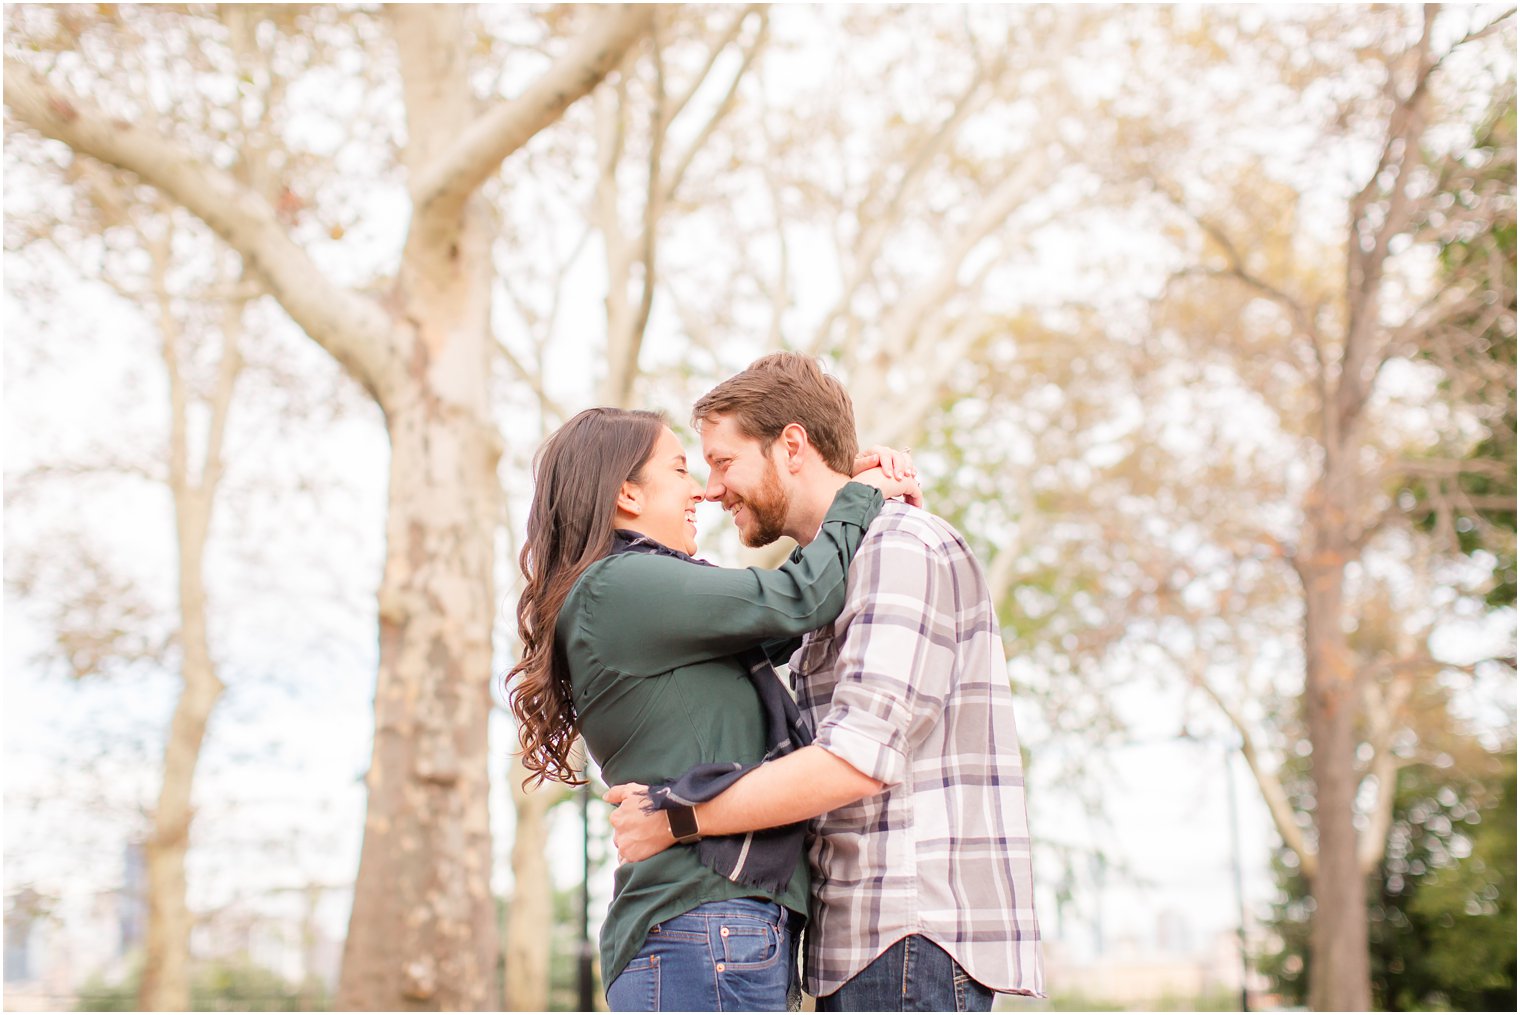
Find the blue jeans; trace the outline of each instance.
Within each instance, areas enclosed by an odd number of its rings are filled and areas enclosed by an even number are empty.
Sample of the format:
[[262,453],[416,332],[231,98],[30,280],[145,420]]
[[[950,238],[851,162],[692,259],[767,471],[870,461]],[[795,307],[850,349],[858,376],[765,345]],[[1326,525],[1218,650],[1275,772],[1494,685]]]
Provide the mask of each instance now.
[[817,999],[817,1010],[821,1012],[850,1012],[859,1011],[892,1012],[924,1011],[943,1012],[991,1011],[994,992],[969,976],[961,966],[937,944],[918,934],[899,940],[835,992]]
[[775,903],[746,898],[704,904],[650,928],[642,948],[606,990],[607,1002],[612,1011],[788,1011],[788,992],[796,973],[794,940],[787,909]]

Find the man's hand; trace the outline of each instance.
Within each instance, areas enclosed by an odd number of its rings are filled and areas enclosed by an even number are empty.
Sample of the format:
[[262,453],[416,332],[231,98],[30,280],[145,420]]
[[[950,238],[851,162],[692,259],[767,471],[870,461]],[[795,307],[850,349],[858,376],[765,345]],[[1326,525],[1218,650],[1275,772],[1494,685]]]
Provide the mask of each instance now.
[[[815,744],[755,767],[714,799],[698,804],[695,809],[702,836],[721,836],[779,827],[803,821],[883,791],[887,784],[861,771]],[[637,862],[655,855],[675,844],[665,812],[644,813],[648,797],[646,785],[632,783],[613,786],[602,798],[616,807],[610,818],[620,862]]]
[[647,814],[644,809],[648,802],[647,787],[639,784],[620,784],[609,789],[603,796],[604,800],[617,806],[610,818],[614,833],[613,839],[620,863],[642,861],[659,853],[675,844],[665,812],[657,810]]

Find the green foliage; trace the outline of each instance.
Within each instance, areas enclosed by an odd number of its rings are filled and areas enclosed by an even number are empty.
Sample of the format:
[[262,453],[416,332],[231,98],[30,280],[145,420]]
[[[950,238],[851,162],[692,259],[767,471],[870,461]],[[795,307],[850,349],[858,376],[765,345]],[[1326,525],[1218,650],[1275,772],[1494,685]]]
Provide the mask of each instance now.
[[138,975],[134,974],[115,982],[109,982],[97,974],[86,980],[79,990],[75,1011],[124,1012],[137,1010]]
[[[1431,765],[1409,767],[1401,775],[1387,854],[1369,886],[1369,931],[1374,999],[1385,1010],[1514,1010],[1516,995],[1516,803],[1516,756],[1513,750],[1488,757],[1487,771],[1466,774]],[[1257,962],[1289,1004],[1305,1004],[1309,963],[1308,936],[1314,905],[1294,858],[1284,849],[1273,861],[1280,893],[1269,922],[1283,943],[1280,949]]]
[[1436,868],[1409,897],[1408,908],[1414,926],[1434,929],[1426,935],[1415,973],[1422,973],[1430,987],[1422,992],[1417,981],[1410,984],[1410,994],[1417,999],[1439,990],[1461,1008],[1507,1010],[1516,1007],[1516,762],[1514,753],[1508,754],[1497,777],[1484,786],[1489,806],[1463,820],[1476,823],[1462,834],[1471,842],[1471,855],[1455,865]]
[[[313,978],[301,985],[292,985],[274,972],[241,960],[224,960],[202,964],[193,970],[191,984],[191,1009],[197,1011],[326,1011],[331,1007],[326,987]],[[80,988],[76,1011],[128,1012],[138,1010],[138,993],[141,977],[140,963],[114,983],[97,975],[91,978]]]
[[[1450,526],[1459,551],[1469,556],[1481,550],[1494,555],[1493,582],[1486,596],[1489,607],[1516,605],[1516,366],[1516,337],[1512,330],[1516,306],[1517,246],[1515,208],[1516,99],[1511,87],[1495,112],[1476,135],[1473,154],[1484,159],[1481,171],[1450,189],[1450,203],[1460,209],[1473,205],[1490,189],[1508,190],[1507,214],[1497,214],[1490,229],[1475,236],[1460,235],[1441,245],[1440,266],[1449,283],[1474,285],[1494,299],[1507,302],[1509,315],[1493,317],[1489,306],[1453,323],[1468,335],[1443,366],[1469,376],[1492,379],[1468,393],[1488,427],[1488,434],[1468,453],[1465,464],[1477,468],[1445,481],[1456,488],[1445,492],[1422,480],[1411,483],[1404,493],[1415,524],[1424,531]],[[1446,502],[1451,515],[1445,519],[1431,502],[1438,498]]]

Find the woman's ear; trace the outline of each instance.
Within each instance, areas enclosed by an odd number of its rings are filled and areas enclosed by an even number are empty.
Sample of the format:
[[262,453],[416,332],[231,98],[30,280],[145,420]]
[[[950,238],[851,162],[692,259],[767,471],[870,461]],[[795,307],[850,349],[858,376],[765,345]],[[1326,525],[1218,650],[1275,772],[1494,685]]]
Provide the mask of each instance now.
[[630,481],[625,481],[621,486],[616,501],[616,509],[617,513],[636,518],[642,513],[643,492],[640,486]]

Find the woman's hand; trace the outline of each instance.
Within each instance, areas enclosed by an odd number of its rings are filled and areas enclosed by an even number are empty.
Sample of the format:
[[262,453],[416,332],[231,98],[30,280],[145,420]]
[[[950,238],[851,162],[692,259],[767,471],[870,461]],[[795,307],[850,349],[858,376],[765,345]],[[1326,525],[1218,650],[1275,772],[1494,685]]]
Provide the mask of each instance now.
[[888,499],[900,497],[908,504],[915,507],[923,507],[923,495],[916,478],[895,479],[887,476],[880,467],[870,469],[853,477],[853,481],[876,487]]
[[873,468],[879,467],[886,476],[893,479],[916,478],[916,470],[913,465],[910,449],[895,449],[881,445],[876,445],[859,453],[855,458],[852,469],[852,476],[856,477]]
[[857,455],[853,464],[854,481],[873,486],[880,490],[885,498],[902,497],[908,505],[923,508],[923,498],[909,449],[898,450],[877,444]]
[[647,787],[630,783],[611,787],[603,796],[604,801],[617,805],[610,818],[614,833],[614,845],[620,863],[637,862],[648,858],[675,844],[674,838],[670,835],[668,818],[663,811],[648,811],[644,809],[648,801]]

